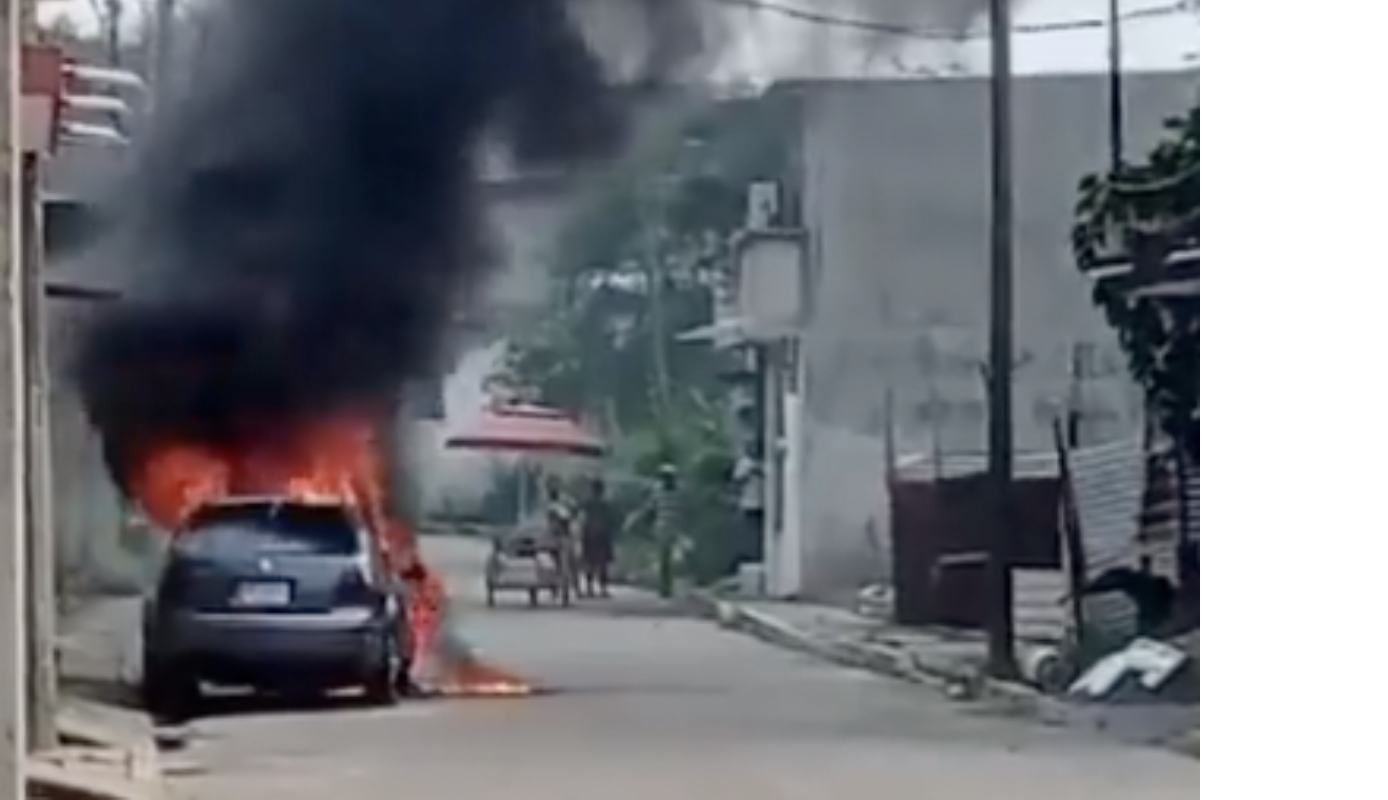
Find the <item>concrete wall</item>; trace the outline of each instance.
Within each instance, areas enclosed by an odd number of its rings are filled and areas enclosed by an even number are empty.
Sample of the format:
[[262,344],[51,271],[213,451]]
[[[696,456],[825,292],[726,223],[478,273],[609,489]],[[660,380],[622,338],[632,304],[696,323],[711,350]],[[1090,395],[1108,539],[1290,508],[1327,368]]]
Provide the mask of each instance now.
[[[987,81],[979,79],[924,81],[806,83],[781,88],[801,95],[803,117],[800,174],[803,218],[810,235],[811,317],[802,340],[806,393],[802,459],[803,595],[831,595],[887,576],[880,545],[889,530],[884,474],[888,389],[899,452],[979,453],[986,449],[986,397],[979,365],[986,356],[989,250]],[[1092,75],[1021,78],[1015,87],[1016,309],[1015,437],[1020,451],[1050,449],[1051,421],[1072,394],[1071,364],[1076,345],[1086,345],[1090,362],[1106,363],[1108,372],[1084,381],[1087,441],[1114,439],[1140,426],[1141,398],[1125,371],[1115,337],[1089,299],[1090,289],[1075,268],[1069,243],[1077,181],[1107,162],[1105,78]],[[1197,99],[1198,75],[1164,75],[1127,78],[1128,140],[1133,153],[1145,152],[1159,135],[1161,119],[1184,111]]]
[[[108,300],[48,297],[46,305],[51,392],[50,398],[56,564],[60,591],[70,595],[139,589],[149,578],[158,559],[157,543],[147,532],[129,528],[121,498],[107,472],[98,435],[88,421],[70,371],[80,323]],[[57,156],[45,163],[43,188],[55,196],[88,203],[110,198],[130,152],[124,150],[73,147],[60,150]],[[95,251],[83,249],[84,235],[68,242],[60,239],[79,232],[57,228],[43,272],[47,283],[74,289],[120,292],[131,276],[113,270],[113,264]]]
[[156,543],[143,531],[128,530],[120,496],[106,469],[99,437],[89,423],[68,369],[78,323],[93,310],[90,301],[48,300],[50,366],[53,386],[50,397],[56,568],[60,593],[68,595],[136,591],[148,581],[157,562]]

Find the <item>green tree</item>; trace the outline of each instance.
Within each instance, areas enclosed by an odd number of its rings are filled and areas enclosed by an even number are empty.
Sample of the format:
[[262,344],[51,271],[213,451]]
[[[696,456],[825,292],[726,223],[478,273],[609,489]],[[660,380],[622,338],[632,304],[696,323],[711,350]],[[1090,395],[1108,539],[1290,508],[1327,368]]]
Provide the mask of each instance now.
[[615,445],[617,468],[653,479],[659,463],[674,463],[680,471],[680,519],[696,546],[686,571],[702,579],[714,576],[727,551],[734,505],[726,484],[732,457],[721,374],[730,368],[729,356],[707,346],[678,342],[678,333],[711,322],[716,286],[732,277],[731,237],[743,222],[745,189],[751,181],[782,179],[787,165],[789,107],[782,101],[750,100],[717,104],[690,119],[617,170],[559,238],[558,258],[551,271],[552,293],[542,322],[510,342],[498,380],[518,393],[597,419]]
[[1160,270],[1168,254],[1179,248],[1198,248],[1200,197],[1199,146],[1199,107],[1165,124],[1169,134],[1142,163],[1122,165],[1116,172],[1086,176],[1081,182],[1072,244],[1080,270],[1087,271],[1101,265],[1109,254],[1123,253],[1135,263],[1131,279],[1096,281],[1093,298],[1117,332],[1132,373],[1144,388],[1159,425],[1186,454],[1199,461],[1199,299],[1175,302],[1131,295],[1133,286]]

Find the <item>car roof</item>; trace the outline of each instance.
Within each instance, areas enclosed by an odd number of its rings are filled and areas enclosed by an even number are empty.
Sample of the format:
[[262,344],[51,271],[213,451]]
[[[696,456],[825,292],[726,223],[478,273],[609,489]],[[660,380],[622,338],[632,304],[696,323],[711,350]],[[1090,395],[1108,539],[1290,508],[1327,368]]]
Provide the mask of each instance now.
[[311,501],[280,495],[252,496],[247,495],[223,498],[203,504],[193,511],[184,522],[185,527],[197,527],[211,516],[214,522],[217,517],[224,517],[224,512],[241,512],[254,515],[262,514],[272,517],[278,517],[282,511],[340,511],[345,518],[355,523],[358,519],[354,507],[344,502],[327,502]]
[[283,506],[314,507],[348,507],[348,503],[342,500],[326,500],[306,499],[284,495],[267,494],[263,495],[234,495],[207,502],[200,507],[207,508],[270,505]]

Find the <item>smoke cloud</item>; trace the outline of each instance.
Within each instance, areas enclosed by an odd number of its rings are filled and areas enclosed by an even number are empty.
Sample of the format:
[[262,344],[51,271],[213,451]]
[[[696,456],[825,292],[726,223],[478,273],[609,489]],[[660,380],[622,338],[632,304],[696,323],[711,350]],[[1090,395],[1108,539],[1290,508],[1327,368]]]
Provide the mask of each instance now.
[[[219,442],[308,416],[344,410],[388,411],[405,381],[430,369],[447,321],[471,301],[490,269],[472,178],[474,154],[481,137],[500,135],[525,163],[603,156],[621,145],[624,126],[618,99],[569,6],[559,0],[238,0],[220,6],[202,56],[145,133],[136,171],[122,195],[101,256],[136,274],[134,296],[88,328],[76,367],[89,415],[103,434],[119,478],[124,447],[164,436]],[[666,10],[648,15],[653,41],[668,42],[676,3],[657,0]],[[642,69],[667,69],[671,63],[651,58]],[[652,47],[663,58],[678,51]]]

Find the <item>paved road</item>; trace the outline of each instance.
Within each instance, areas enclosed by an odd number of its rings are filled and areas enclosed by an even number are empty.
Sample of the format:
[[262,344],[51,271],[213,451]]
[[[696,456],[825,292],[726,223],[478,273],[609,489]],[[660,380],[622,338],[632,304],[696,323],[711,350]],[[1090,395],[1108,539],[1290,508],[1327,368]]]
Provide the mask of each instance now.
[[[390,798],[699,798],[1001,798],[1192,798],[1198,796],[1198,762],[1156,750],[1130,747],[1015,720],[971,716],[929,692],[779,650],[701,620],[670,616],[652,599],[630,592],[613,601],[564,611],[525,609],[523,599],[490,613],[479,608],[465,620],[470,639],[492,660],[523,673],[553,692],[524,700],[419,700],[391,709],[372,709],[341,703],[318,709],[238,709],[200,720],[190,754],[207,768],[206,774],[177,781],[182,797],[235,800],[281,798],[355,800]],[[473,544],[441,539],[428,548],[455,588],[476,597],[481,550]]]

